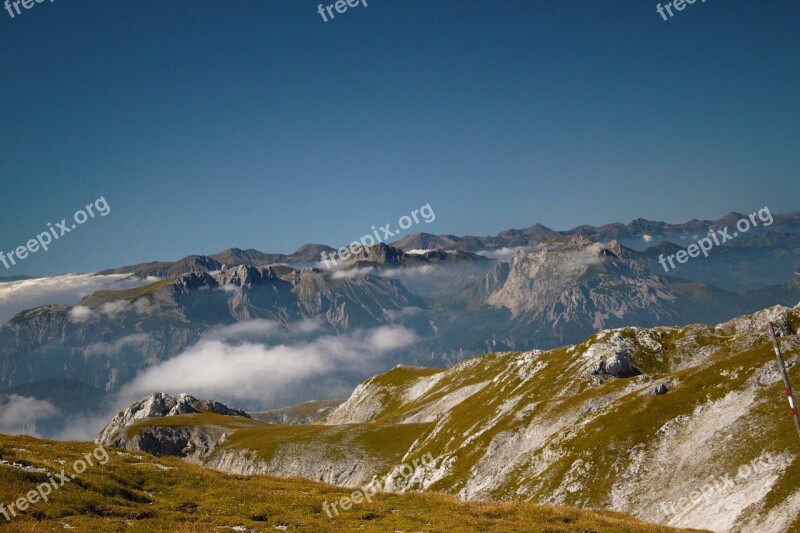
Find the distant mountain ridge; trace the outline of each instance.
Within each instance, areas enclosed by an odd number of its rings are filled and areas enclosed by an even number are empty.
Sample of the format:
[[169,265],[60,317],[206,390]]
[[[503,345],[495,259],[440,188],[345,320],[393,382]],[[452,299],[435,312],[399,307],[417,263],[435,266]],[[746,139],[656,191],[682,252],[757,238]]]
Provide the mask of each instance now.
[[194,255],[172,262],[150,262],[104,270],[97,273],[99,275],[124,274],[130,274],[142,277],[173,277],[192,272],[203,271],[215,271],[220,269],[224,266],[231,267],[244,265],[253,266],[265,266],[277,264],[298,264],[319,262],[322,252],[331,253],[334,249],[325,245],[311,244],[305,244],[294,253],[289,255],[264,253],[254,249],[243,250],[238,248],[230,248],[219,253],[207,256],[203,255]]
[[[684,248],[707,233],[711,229],[734,225],[747,214],[732,212],[717,220],[692,220],[682,223],[667,223],[640,218],[627,223],[612,223],[600,226],[583,225],[564,231],[557,231],[538,223],[526,228],[504,230],[494,236],[475,236],[437,235],[426,233],[411,234],[387,245],[404,252],[421,251],[491,253],[510,248],[535,246],[559,237],[585,236],[602,242],[616,240],[626,246],[643,250],[650,248],[650,254],[679,247]],[[215,271],[225,266],[230,267],[242,265],[261,266],[280,264],[303,266],[321,266],[322,253],[333,254],[337,248],[321,244],[304,244],[292,254],[267,253],[252,249],[231,248],[211,255],[192,255],[176,261],[150,262],[104,270],[97,274],[129,274],[144,278],[149,276],[163,278],[173,277],[195,271]],[[741,247],[772,246],[779,245],[800,248],[800,213],[774,214],[771,226],[756,228],[729,245]],[[382,264],[380,260],[362,256],[375,252],[371,251],[358,254],[364,261]],[[381,243],[381,248],[385,256],[386,244]],[[673,246],[660,242],[669,241]],[[795,259],[800,260],[800,253]]]

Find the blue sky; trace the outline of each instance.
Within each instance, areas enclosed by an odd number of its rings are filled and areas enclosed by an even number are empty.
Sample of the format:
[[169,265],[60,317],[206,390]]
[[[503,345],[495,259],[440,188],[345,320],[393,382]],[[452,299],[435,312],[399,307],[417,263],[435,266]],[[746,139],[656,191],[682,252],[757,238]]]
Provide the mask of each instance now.
[[150,260],[171,260],[193,253],[213,253],[232,246],[288,253],[307,241],[342,245],[429,202],[437,215],[435,223],[414,228],[434,233],[485,234],[542,223],[556,229],[644,218],[677,222],[769,206],[774,213],[800,209],[797,181],[800,164],[800,6],[796,2],[712,1],[691,5],[665,23],[651,1],[373,0],[323,23],[315,2],[303,0],[57,1],[38,4],[13,19],[0,10],[0,180],[0,251],[15,248],[101,195],[113,210],[61,239],[46,253],[36,253],[0,276],[88,271]]

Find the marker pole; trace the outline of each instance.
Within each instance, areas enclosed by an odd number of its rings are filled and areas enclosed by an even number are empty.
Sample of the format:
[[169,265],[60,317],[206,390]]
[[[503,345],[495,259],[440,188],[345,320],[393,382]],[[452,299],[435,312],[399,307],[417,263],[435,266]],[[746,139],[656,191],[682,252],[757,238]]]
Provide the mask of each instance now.
[[779,369],[781,372],[785,387],[786,394],[789,402],[795,425],[799,436],[800,434],[800,419],[798,419],[798,414],[789,380],[782,357],[779,342],[776,336],[773,324],[770,322],[768,326],[774,347],[775,353],[777,358]]

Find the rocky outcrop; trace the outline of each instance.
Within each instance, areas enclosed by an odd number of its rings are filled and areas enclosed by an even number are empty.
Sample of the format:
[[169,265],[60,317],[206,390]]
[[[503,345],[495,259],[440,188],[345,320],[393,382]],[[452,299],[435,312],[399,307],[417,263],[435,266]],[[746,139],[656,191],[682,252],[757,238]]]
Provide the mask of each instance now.
[[231,432],[223,428],[210,425],[193,427],[182,426],[174,427],[144,427],[129,434],[118,433],[112,438],[107,441],[97,443],[107,446],[121,448],[131,451],[139,451],[148,453],[155,456],[172,456],[186,459],[197,464],[203,464],[205,459],[215,450],[224,443],[225,439]]
[[228,429],[207,424],[195,426],[147,426],[135,427],[136,423],[158,418],[175,417],[189,414],[212,413],[233,417],[250,418],[249,414],[243,411],[231,408],[219,402],[213,401],[199,400],[187,394],[181,394],[175,397],[162,393],[154,393],[133,404],[114,418],[100,433],[96,439],[98,444],[136,451],[143,451],[158,456],[167,455],[191,458],[199,461],[214,450],[230,432]]
[[592,371],[592,375],[609,375],[615,378],[626,378],[635,376],[641,373],[632,363],[631,356],[635,350],[634,342],[630,339],[623,336],[620,331],[613,331],[610,336],[604,336],[605,331],[598,336],[598,342],[592,345],[587,352],[587,357],[597,358],[597,367]]

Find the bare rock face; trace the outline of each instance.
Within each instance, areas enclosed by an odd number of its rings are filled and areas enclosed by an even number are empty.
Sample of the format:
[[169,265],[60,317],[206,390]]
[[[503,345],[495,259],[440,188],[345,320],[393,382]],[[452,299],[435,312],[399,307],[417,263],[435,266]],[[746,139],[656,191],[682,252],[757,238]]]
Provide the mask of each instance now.
[[615,240],[605,245],[584,237],[574,237],[567,242],[554,242],[529,251],[518,251],[505,272],[491,272],[492,278],[484,281],[487,289],[493,290],[486,301],[489,305],[508,308],[514,316],[529,316],[533,321],[549,323],[574,322],[596,330],[618,323],[622,319],[630,323],[650,323],[676,315],[670,305],[677,299],[657,277],[645,271],[641,264],[626,257],[623,249]]
[[612,356],[606,364],[606,372],[610,375],[617,378],[631,377],[640,373],[635,369],[630,359],[630,354],[626,351],[621,351],[613,354]]

